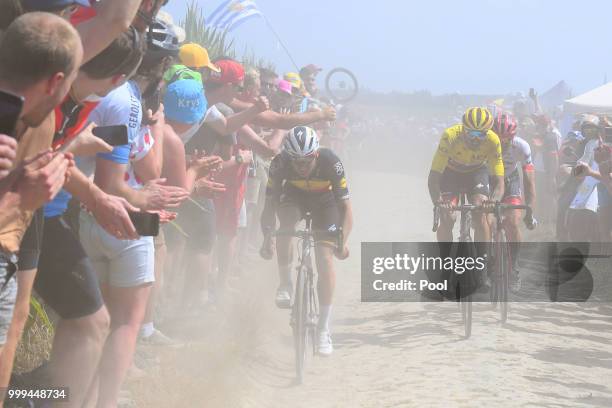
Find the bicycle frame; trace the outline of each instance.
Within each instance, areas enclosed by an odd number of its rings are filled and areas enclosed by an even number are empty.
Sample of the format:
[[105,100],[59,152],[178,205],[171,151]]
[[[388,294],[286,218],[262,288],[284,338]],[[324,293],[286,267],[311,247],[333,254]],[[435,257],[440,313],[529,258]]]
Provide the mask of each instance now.
[[[298,258],[297,275],[290,320],[290,325],[293,329],[296,365],[296,375],[298,383],[303,382],[305,364],[309,340],[312,347],[313,356],[316,352],[316,344],[315,339],[319,313],[319,305],[316,284],[317,277],[313,265],[313,249],[315,245],[315,232],[312,228],[312,217],[310,213],[305,213],[305,229],[298,231],[288,232],[278,231],[272,235],[278,236],[290,236],[301,240]],[[336,239],[339,246],[343,244],[342,228],[337,231]]]

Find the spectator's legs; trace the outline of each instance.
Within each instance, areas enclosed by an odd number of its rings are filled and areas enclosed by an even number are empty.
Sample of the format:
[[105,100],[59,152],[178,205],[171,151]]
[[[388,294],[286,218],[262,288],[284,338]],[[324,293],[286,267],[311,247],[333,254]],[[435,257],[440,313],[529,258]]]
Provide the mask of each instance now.
[[[10,325],[6,342],[0,356],[0,392],[8,387],[12,371],[17,346],[22,336],[24,327],[28,317],[30,305],[30,298],[36,273],[36,269],[23,271],[17,271],[17,296],[13,313],[13,317]],[[0,408],[4,406],[0,397]]]
[[185,251],[186,257],[189,261],[185,264],[185,277],[182,295],[183,301],[182,303],[185,308],[197,307],[199,303],[199,299],[202,292],[210,275],[211,263],[211,259],[210,255],[202,252],[196,252],[192,250]]
[[50,366],[54,386],[70,388],[70,400],[68,405],[62,404],[61,407],[81,407],[93,378],[101,356],[105,340],[108,333],[109,323],[109,315],[105,306],[98,311],[91,315],[75,319],[63,319],[57,324],[53,345]]
[[160,299],[160,295],[163,287],[163,275],[167,250],[166,244],[163,238],[163,231],[160,231],[160,236],[155,239],[155,264],[154,268],[155,274],[155,281],[152,286],[150,295],[145,314],[141,331],[141,337],[147,337],[153,334],[154,326],[154,320],[157,303]]
[[218,239],[217,252],[218,275],[217,280],[217,292],[221,297],[227,287],[227,277],[231,269],[235,263],[236,248],[238,239],[237,233],[231,234],[219,233]]
[[120,390],[128,370],[131,365],[135,349],[137,338],[145,313],[152,285],[147,284],[137,287],[131,288],[109,287],[103,288],[103,294],[111,316],[111,330],[104,347],[98,373],[99,377],[98,408],[116,408]]

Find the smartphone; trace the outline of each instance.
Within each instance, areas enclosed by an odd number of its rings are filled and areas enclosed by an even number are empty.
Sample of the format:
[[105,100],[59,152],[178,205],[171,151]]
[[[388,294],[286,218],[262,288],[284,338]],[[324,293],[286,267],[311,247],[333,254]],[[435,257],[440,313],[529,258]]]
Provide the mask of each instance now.
[[17,123],[22,111],[25,98],[3,91],[0,91],[0,133],[4,134],[8,136],[15,137],[15,130]]
[[155,214],[143,212],[129,212],[130,218],[135,227],[138,234],[143,237],[150,236],[158,236],[160,227],[160,221],[159,214]]
[[92,133],[97,137],[103,140],[107,143],[112,146],[121,146],[129,144],[128,135],[128,129],[126,125],[117,125],[115,126],[102,126],[93,128]]

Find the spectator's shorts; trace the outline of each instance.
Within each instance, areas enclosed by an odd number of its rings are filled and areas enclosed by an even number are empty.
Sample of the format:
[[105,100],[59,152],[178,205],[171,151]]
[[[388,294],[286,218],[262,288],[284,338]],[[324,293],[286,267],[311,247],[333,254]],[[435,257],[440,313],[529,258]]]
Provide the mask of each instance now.
[[6,344],[7,336],[12,318],[17,294],[17,284],[15,274],[16,268],[15,264],[16,260],[5,254],[0,254],[0,345]]
[[64,319],[73,319],[85,317],[98,311],[104,304],[95,270],[79,240],[62,216],[45,219],[45,224],[40,258],[34,287],[44,301],[48,304]]
[[[168,225],[166,229],[167,234],[165,238],[169,241],[169,246],[172,246],[177,239],[186,239],[185,249],[193,253],[199,253],[209,255],[212,251],[216,237],[216,218],[215,205],[211,199],[198,199],[188,200],[182,204],[178,212],[178,216],[175,222],[180,231],[173,225]],[[182,234],[183,238],[177,236]]]
[[97,223],[93,216],[82,210],[80,218],[80,233],[81,241],[97,273],[100,282],[116,287],[129,288],[150,284],[155,281],[154,268],[154,246],[153,237],[142,237],[136,240],[120,240],[109,234]]

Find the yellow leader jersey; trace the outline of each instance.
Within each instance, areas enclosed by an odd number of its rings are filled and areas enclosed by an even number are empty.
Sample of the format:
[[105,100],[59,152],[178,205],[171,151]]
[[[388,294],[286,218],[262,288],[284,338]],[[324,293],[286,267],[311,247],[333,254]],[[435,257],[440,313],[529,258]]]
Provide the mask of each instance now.
[[437,150],[435,154],[431,168],[433,172],[443,173],[447,167],[456,171],[466,173],[475,171],[488,164],[489,174],[497,176],[504,176],[504,168],[501,144],[498,136],[491,129],[487,133],[485,139],[477,149],[473,149],[467,146],[460,136],[464,130],[463,125],[457,125],[447,129],[444,133],[441,139]]

